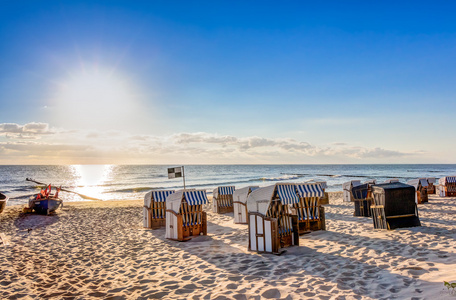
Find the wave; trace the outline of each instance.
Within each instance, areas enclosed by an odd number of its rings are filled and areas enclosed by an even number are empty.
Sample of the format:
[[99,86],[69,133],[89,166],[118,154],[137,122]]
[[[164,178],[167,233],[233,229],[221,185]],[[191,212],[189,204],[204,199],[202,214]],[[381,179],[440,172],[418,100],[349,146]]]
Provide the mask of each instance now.
[[286,175],[278,177],[264,177],[253,179],[248,180],[250,181],[277,181],[292,180],[301,178],[306,176],[308,175],[294,174],[286,174]]
[[[206,181],[202,183],[191,184],[187,184],[185,188],[199,188],[203,187],[209,189],[214,188],[218,186],[227,186],[232,185],[247,184],[255,182],[269,182],[280,181],[293,180],[301,178],[306,175],[288,174],[283,176],[275,177],[263,177],[253,178],[241,180],[219,181],[210,182]],[[104,193],[138,193],[152,190],[169,189],[181,189],[184,187],[181,185],[175,185],[171,186],[166,186],[168,187],[158,186],[128,187],[110,190]]]

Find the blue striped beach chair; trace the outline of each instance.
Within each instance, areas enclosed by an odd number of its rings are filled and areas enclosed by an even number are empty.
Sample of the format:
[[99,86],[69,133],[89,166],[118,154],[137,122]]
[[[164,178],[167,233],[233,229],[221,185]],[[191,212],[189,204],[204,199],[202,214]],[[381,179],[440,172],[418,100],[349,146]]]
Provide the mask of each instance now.
[[146,193],[144,198],[143,217],[144,215],[143,223],[145,228],[156,229],[165,226],[166,210],[166,197],[175,192],[174,190],[153,190]]
[[296,184],[297,192],[299,196],[299,201],[292,206],[296,209],[298,217],[299,233],[301,234],[306,233],[312,231],[321,230],[325,230],[324,209],[320,204],[320,200],[324,195],[323,189],[320,183],[306,183]]
[[233,194],[235,190],[235,186],[220,186],[213,190],[213,197],[212,202],[213,212],[221,214],[233,212]]
[[249,250],[261,253],[280,253],[282,248],[294,245],[299,245],[299,238],[298,231],[297,216],[292,214],[290,207],[291,207],[300,200],[296,190],[296,185],[291,183],[280,183],[270,186],[259,188],[251,192],[247,199],[249,234]]
[[205,190],[180,190],[175,193],[170,195],[166,199],[166,204],[167,208],[166,213],[166,233],[165,237],[172,240],[185,241],[189,239],[193,236],[203,235],[207,235],[207,219],[206,212],[203,211],[202,205],[207,204],[207,196]]

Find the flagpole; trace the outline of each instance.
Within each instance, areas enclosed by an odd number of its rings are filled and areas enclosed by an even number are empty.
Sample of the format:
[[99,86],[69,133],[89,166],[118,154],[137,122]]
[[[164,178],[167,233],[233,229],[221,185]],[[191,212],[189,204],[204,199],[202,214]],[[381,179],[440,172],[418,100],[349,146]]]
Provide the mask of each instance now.
[[184,166],[182,166],[182,175],[183,179],[184,191],[186,189],[185,184],[185,179]]

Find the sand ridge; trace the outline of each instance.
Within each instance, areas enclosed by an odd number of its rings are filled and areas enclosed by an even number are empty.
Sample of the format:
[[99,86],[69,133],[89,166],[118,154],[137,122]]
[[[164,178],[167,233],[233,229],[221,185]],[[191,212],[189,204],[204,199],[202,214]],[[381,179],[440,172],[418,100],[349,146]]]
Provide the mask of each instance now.
[[165,239],[165,229],[151,230],[142,228],[142,201],[98,201],[67,203],[55,216],[23,215],[18,207],[8,207],[0,217],[0,229],[8,238],[9,246],[0,246],[0,299],[33,299],[44,298],[67,299],[154,299],[332,299],[455,299],[443,285],[443,281],[456,281],[456,198],[441,198],[431,195],[428,204],[418,205],[422,227],[406,228],[389,231],[374,230],[371,218],[353,217],[353,203],[342,202],[342,193],[330,193],[330,204],[325,206],[327,230],[300,236],[300,246],[286,248],[287,252],[281,256],[258,254],[247,250],[247,225],[234,224],[232,214],[220,215],[211,212],[209,203],[204,209],[208,212],[208,235],[195,238],[188,242],[178,242]]

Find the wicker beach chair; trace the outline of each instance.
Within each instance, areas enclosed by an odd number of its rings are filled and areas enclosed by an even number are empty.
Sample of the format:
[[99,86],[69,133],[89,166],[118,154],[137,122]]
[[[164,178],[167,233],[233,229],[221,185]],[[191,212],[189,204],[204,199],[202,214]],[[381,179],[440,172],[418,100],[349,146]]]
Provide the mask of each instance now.
[[427,203],[428,201],[428,194],[427,192],[428,182],[426,178],[421,178],[417,179],[414,179],[407,182],[407,184],[414,186],[414,187],[416,191],[416,196],[415,200],[417,204]]
[[174,190],[155,190],[147,192],[144,198],[143,217],[143,226],[146,228],[156,229],[165,226],[166,210],[166,197],[175,192]]
[[456,195],[456,176],[447,176],[439,179],[439,196],[442,197],[455,197]]
[[391,230],[396,228],[421,226],[418,214],[418,209],[415,200],[415,189],[413,186],[401,183],[392,183],[388,184],[381,184],[372,186],[372,192],[374,203],[371,207],[371,211],[373,220],[374,229],[386,229]]
[[299,202],[299,197],[297,194],[295,184],[281,183],[257,189],[249,194],[247,201],[249,233],[249,250],[261,253],[280,253],[282,248],[294,245],[299,245],[299,238],[298,231],[297,216],[291,214],[290,206]]
[[221,214],[233,212],[233,194],[235,190],[235,186],[221,186],[214,189],[213,194],[213,198],[212,202],[213,212]]
[[354,212],[354,216],[371,217],[371,209],[370,209],[373,199],[371,193],[371,188],[372,184],[365,183],[365,184],[360,185],[352,188],[351,193],[355,208]]
[[324,207],[322,207],[320,201],[324,194],[322,187],[320,183],[305,183],[301,184],[296,184],[297,191],[300,199],[298,203],[293,204],[293,207],[296,211],[298,218],[298,224],[299,234],[307,233],[311,231],[324,230],[325,228],[325,220]]
[[207,235],[207,219],[206,212],[203,211],[202,206],[207,203],[206,190],[180,190],[170,195],[166,199],[166,203],[167,207],[166,212],[166,230],[165,237],[172,240],[185,241],[191,239],[192,236]]

